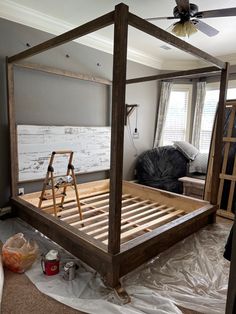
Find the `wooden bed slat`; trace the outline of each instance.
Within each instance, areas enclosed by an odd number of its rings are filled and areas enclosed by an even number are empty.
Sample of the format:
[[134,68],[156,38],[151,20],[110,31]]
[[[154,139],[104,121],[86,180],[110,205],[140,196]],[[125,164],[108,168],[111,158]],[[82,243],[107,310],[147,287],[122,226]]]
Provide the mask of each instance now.
[[[140,226],[121,234],[121,239],[123,240],[128,237],[134,234],[147,228],[149,228],[156,225],[160,223],[162,223],[168,220],[184,213],[186,213],[185,212],[181,210],[178,210],[174,212],[159,218],[154,220],[155,221],[149,222],[147,223],[141,226]],[[107,244],[108,241],[106,240],[102,242],[105,244]]]
[[[174,207],[170,208],[168,208],[154,213],[136,220],[132,221],[130,218],[126,219],[121,219],[122,223],[127,222],[128,222],[127,224],[123,224],[121,227],[121,231],[123,231],[128,228],[133,226],[140,227],[137,225],[143,222],[152,218],[160,216],[174,209]],[[106,232],[103,233],[99,235],[94,237],[96,239],[100,240],[105,237],[107,237],[108,233]],[[140,217],[141,214],[135,215],[139,217]],[[148,228],[149,227],[145,227],[145,228],[141,230],[143,230]],[[122,233],[121,236],[122,238]],[[133,219],[135,219],[134,217]]]

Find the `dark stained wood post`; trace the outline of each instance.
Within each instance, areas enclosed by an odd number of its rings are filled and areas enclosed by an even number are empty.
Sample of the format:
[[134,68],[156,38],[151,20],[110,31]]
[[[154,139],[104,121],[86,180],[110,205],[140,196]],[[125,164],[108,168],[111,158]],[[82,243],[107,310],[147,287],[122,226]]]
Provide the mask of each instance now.
[[108,245],[108,253],[115,254],[120,251],[120,238],[121,216],[122,186],[123,156],[124,128],[125,106],[126,82],[127,45],[128,29],[128,5],[120,4],[115,7],[114,28],[114,42],[113,65],[113,75],[112,98],[112,120],[111,143],[111,161],[110,184],[109,228]]
[[211,191],[210,202],[215,205],[217,204],[218,191],[219,187],[219,175],[221,170],[222,158],[222,152],[223,144],[222,146],[223,135],[223,131],[225,116],[225,110],[227,91],[228,82],[229,68],[229,63],[226,63],[226,68],[221,70],[220,92],[219,97],[219,101],[217,111],[217,113],[216,130],[214,148],[215,146],[214,152],[214,156],[212,170],[211,187]]
[[16,127],[15,114],[14,92],[14,73],[13,64],[8,63],[8,58],[6,58],[6,66],[7,92],[8,114],[9,135],[10,149],[10,160],[11,182],[11,196],[15,197],[18,193],[17,192],[18,168],[17,149]]

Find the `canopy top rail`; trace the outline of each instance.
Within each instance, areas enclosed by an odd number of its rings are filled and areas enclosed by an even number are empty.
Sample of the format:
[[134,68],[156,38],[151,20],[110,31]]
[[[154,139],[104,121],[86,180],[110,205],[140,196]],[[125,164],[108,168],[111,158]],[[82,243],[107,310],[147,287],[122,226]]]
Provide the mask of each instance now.
[[[56,37],[46,41],[33,47],[28,49],[8,58],[8,63],[13,63],[43,52],[52,48],[56,47],[93,32],[110,25],[114,23],[115,11],[106,14],[80,26]],[[221,69],[226,69],[226,63],[180,39],[162,29],[139,17],[131,13],[128,13],[128,19],[127,21],[128,25],[132,26],[148,34],[173,46],[181,50],[191,54],[199,58],[211,63],[215,66]],[[115,10],[119,7],[129,7],[121,2],[115,8]]]
[[168,80],[182,78],[194,78],[201,77],[204,75],[211,75],[219,73],[221,71],[218,67],[210,66],[212,67],[208,67],[179,71],[173,71],[165,73],[150,76],[142,77],[135,78],[126,80],[126,84],[129,84],[138,83],[156,80]]

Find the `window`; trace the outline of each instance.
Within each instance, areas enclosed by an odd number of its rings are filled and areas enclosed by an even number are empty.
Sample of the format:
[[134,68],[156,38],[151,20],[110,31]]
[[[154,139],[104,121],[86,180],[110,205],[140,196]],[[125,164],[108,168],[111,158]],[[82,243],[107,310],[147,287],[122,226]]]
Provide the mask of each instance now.
[[[219,85],[217,84],[207,84],[207,87],[205,101],[203,109],[201,126],[200,135],[200,141],[199,150],[202,152],[207,152],[209,151],[212,132],[215,115],[217,105],[219,98]],[[227,99],[236,99],[236,88],[232,86],[236,86],[236,81],[231,81],[227,92]]]
[[173,141],[184,140],[188,140],[189,118],[190,111],[191,91],[192,85],[174,85],[172,88],[167,112],[165,124],[163,131],[162,140],[162,145],[172,145]]

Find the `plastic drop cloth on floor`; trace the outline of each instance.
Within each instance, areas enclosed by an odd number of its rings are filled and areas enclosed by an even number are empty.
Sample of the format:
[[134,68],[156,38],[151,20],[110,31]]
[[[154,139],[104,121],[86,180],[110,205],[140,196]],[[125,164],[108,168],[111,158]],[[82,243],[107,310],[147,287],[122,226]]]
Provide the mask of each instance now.
[[[206,227],[185,239],[132,272],[121,279],[122,285],[131,297],[131,303],[123,305],[114,290],[105,286],[100,276],[88,266],[79,261],[79,268],[73,281],[67,281],[63,279],[63,271],[61,270],[59,275],[48,277],[42,273],[40,258],[26,274],[40,291],[65,304],[74,308],[88,313],[119,314],[137,314],[141,313],[152,314],[178,314],[182,313],[176,305],[204,313],[211,314],[222,314],[225,310],[229,268],[229,262],[223,258],[224,247],[230,228],[229,224],[214,224]],[[59,250],[62,262],[74,259],[78,260],[60,247],[24,222],[18,219],[10,219],[0,222],[0,240],[4,242],[15,233],[22,232],[28,237],[36,240],[42,254],[51,249]]]

